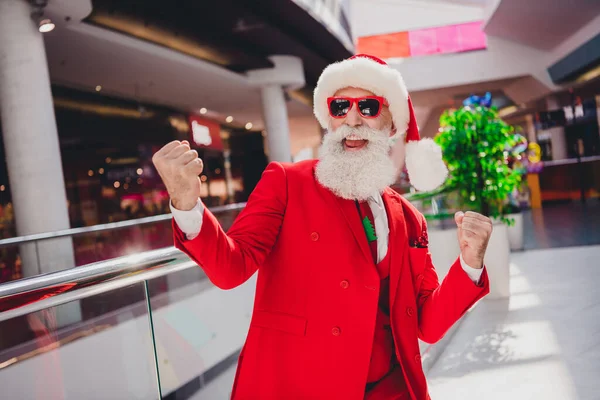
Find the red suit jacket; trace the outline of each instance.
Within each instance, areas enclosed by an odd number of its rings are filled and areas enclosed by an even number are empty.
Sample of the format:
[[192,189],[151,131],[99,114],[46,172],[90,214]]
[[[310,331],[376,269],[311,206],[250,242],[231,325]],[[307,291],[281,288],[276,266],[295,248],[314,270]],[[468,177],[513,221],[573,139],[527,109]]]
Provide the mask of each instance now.
[[[316,181],[314,172],[315,160],[292,164],[270,163],[244,209],[226,235],[212,213],[205,208],[201,231],[195,239],[189,241],[174,223],[176,245],[200,265],[214,284],[223,289],[235,288],[258,271],[254,310],[247,338],[239,359],[232,395],[235,400],[258,399],[339,399],[350,400],[364,398],[378,304],[380,279],[374,265],[366,237],[354,202],[339,198]],[[436,342],[472,305],[489,291],[488,277],[484,271],[479,285],[475,285],[462,268],[458,258],[440,285],[427,248],[411,246],[419,232],[426,232],[425,218],[400,195],[387,188],[383,195],[389,222],[390,292],[390,315],[396,355],[412,400],[428,398],[417,338],[429,343]]]

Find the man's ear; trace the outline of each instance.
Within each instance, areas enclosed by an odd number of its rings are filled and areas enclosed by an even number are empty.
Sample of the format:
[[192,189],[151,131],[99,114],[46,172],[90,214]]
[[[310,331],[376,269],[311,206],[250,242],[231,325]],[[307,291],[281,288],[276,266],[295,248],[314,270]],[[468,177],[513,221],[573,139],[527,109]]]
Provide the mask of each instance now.
[[394,136],[397,132],[397,130],[394,124],[392,122],[392,125],[390,133],[390,137]]

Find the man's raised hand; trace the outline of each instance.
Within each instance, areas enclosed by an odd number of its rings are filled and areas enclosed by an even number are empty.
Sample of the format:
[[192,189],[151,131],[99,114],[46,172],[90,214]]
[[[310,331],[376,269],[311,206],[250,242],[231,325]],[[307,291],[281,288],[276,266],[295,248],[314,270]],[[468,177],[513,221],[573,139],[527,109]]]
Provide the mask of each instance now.
[[200,188],[201,182],[199,176],[203,170],[203,163],[196,150],[191,150],[189,142],[176,140],[167,144],[154,154],[152,161],[168,191],[172,204],[176,209],[184,211],[191,210],[197,203],[200,193]]

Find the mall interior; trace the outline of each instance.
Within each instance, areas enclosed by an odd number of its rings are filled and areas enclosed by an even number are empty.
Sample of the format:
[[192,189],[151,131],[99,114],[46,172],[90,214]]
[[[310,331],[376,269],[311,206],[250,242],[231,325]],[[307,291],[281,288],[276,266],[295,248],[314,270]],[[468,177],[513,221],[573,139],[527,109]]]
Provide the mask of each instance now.
[[[6,399],[225,399],[231,396],[236,367],[252,318],[256,275],[234,290],[223,291],[213,285],[200,267],[174,247],[168,193],[151,158],[167,142],[186,139],[204,161],[200,199],[227,231],[243,208],[269,162],[296,162],[318,158],[324,131],[313,115],[313,92],[324,67],[357,54],[373,54],[401,73],[410,94],[421,137],[439,139],[459,110],[487,110],[508,127],[502,163],[510,189],[498,202],[493,235],[485,258],[492,289],[436,344],[419,343],[423,367],[433,399],[600,399],[600,263],[600,2],[593,0],[237,0],[168,2],[156,0],[0,0],[0,397]],[[414,190],[404,169],[392,187],[420,210],[428,220],[431,254],[441,281],[459,252],[453,212],[482,204],[459,186],[463,178],[451,167],[453,190],[426,194]],[[488,144],[483,131],[471,143],[479,149]],[[502,182],[488,185],[500,194]]]

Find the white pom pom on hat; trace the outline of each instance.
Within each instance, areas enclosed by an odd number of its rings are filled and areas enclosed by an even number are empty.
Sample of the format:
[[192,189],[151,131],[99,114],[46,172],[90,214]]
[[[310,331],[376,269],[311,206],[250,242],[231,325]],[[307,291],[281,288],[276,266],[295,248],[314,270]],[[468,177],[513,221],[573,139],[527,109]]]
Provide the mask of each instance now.
[[394,125],[398,132],[406,132],[406,145],[405,154],[406,164],[411,184],[419,191],[427,191],[435,189],[443,184],[447,176],[447,169],[442,159],[441,148],[431,139],[420,139],[419,133],[412,104],[404,81],[399,71],[390,67],[382,60],[374,56],[363,54],[359,54],[342,61],[334,63],[325,68],[320,77],[314,92],[314,113],[323,129],[328,129],[330,119],[327,98],[333,96],[338,90],[349,87],[361,88],[383,97],[387,100]]

